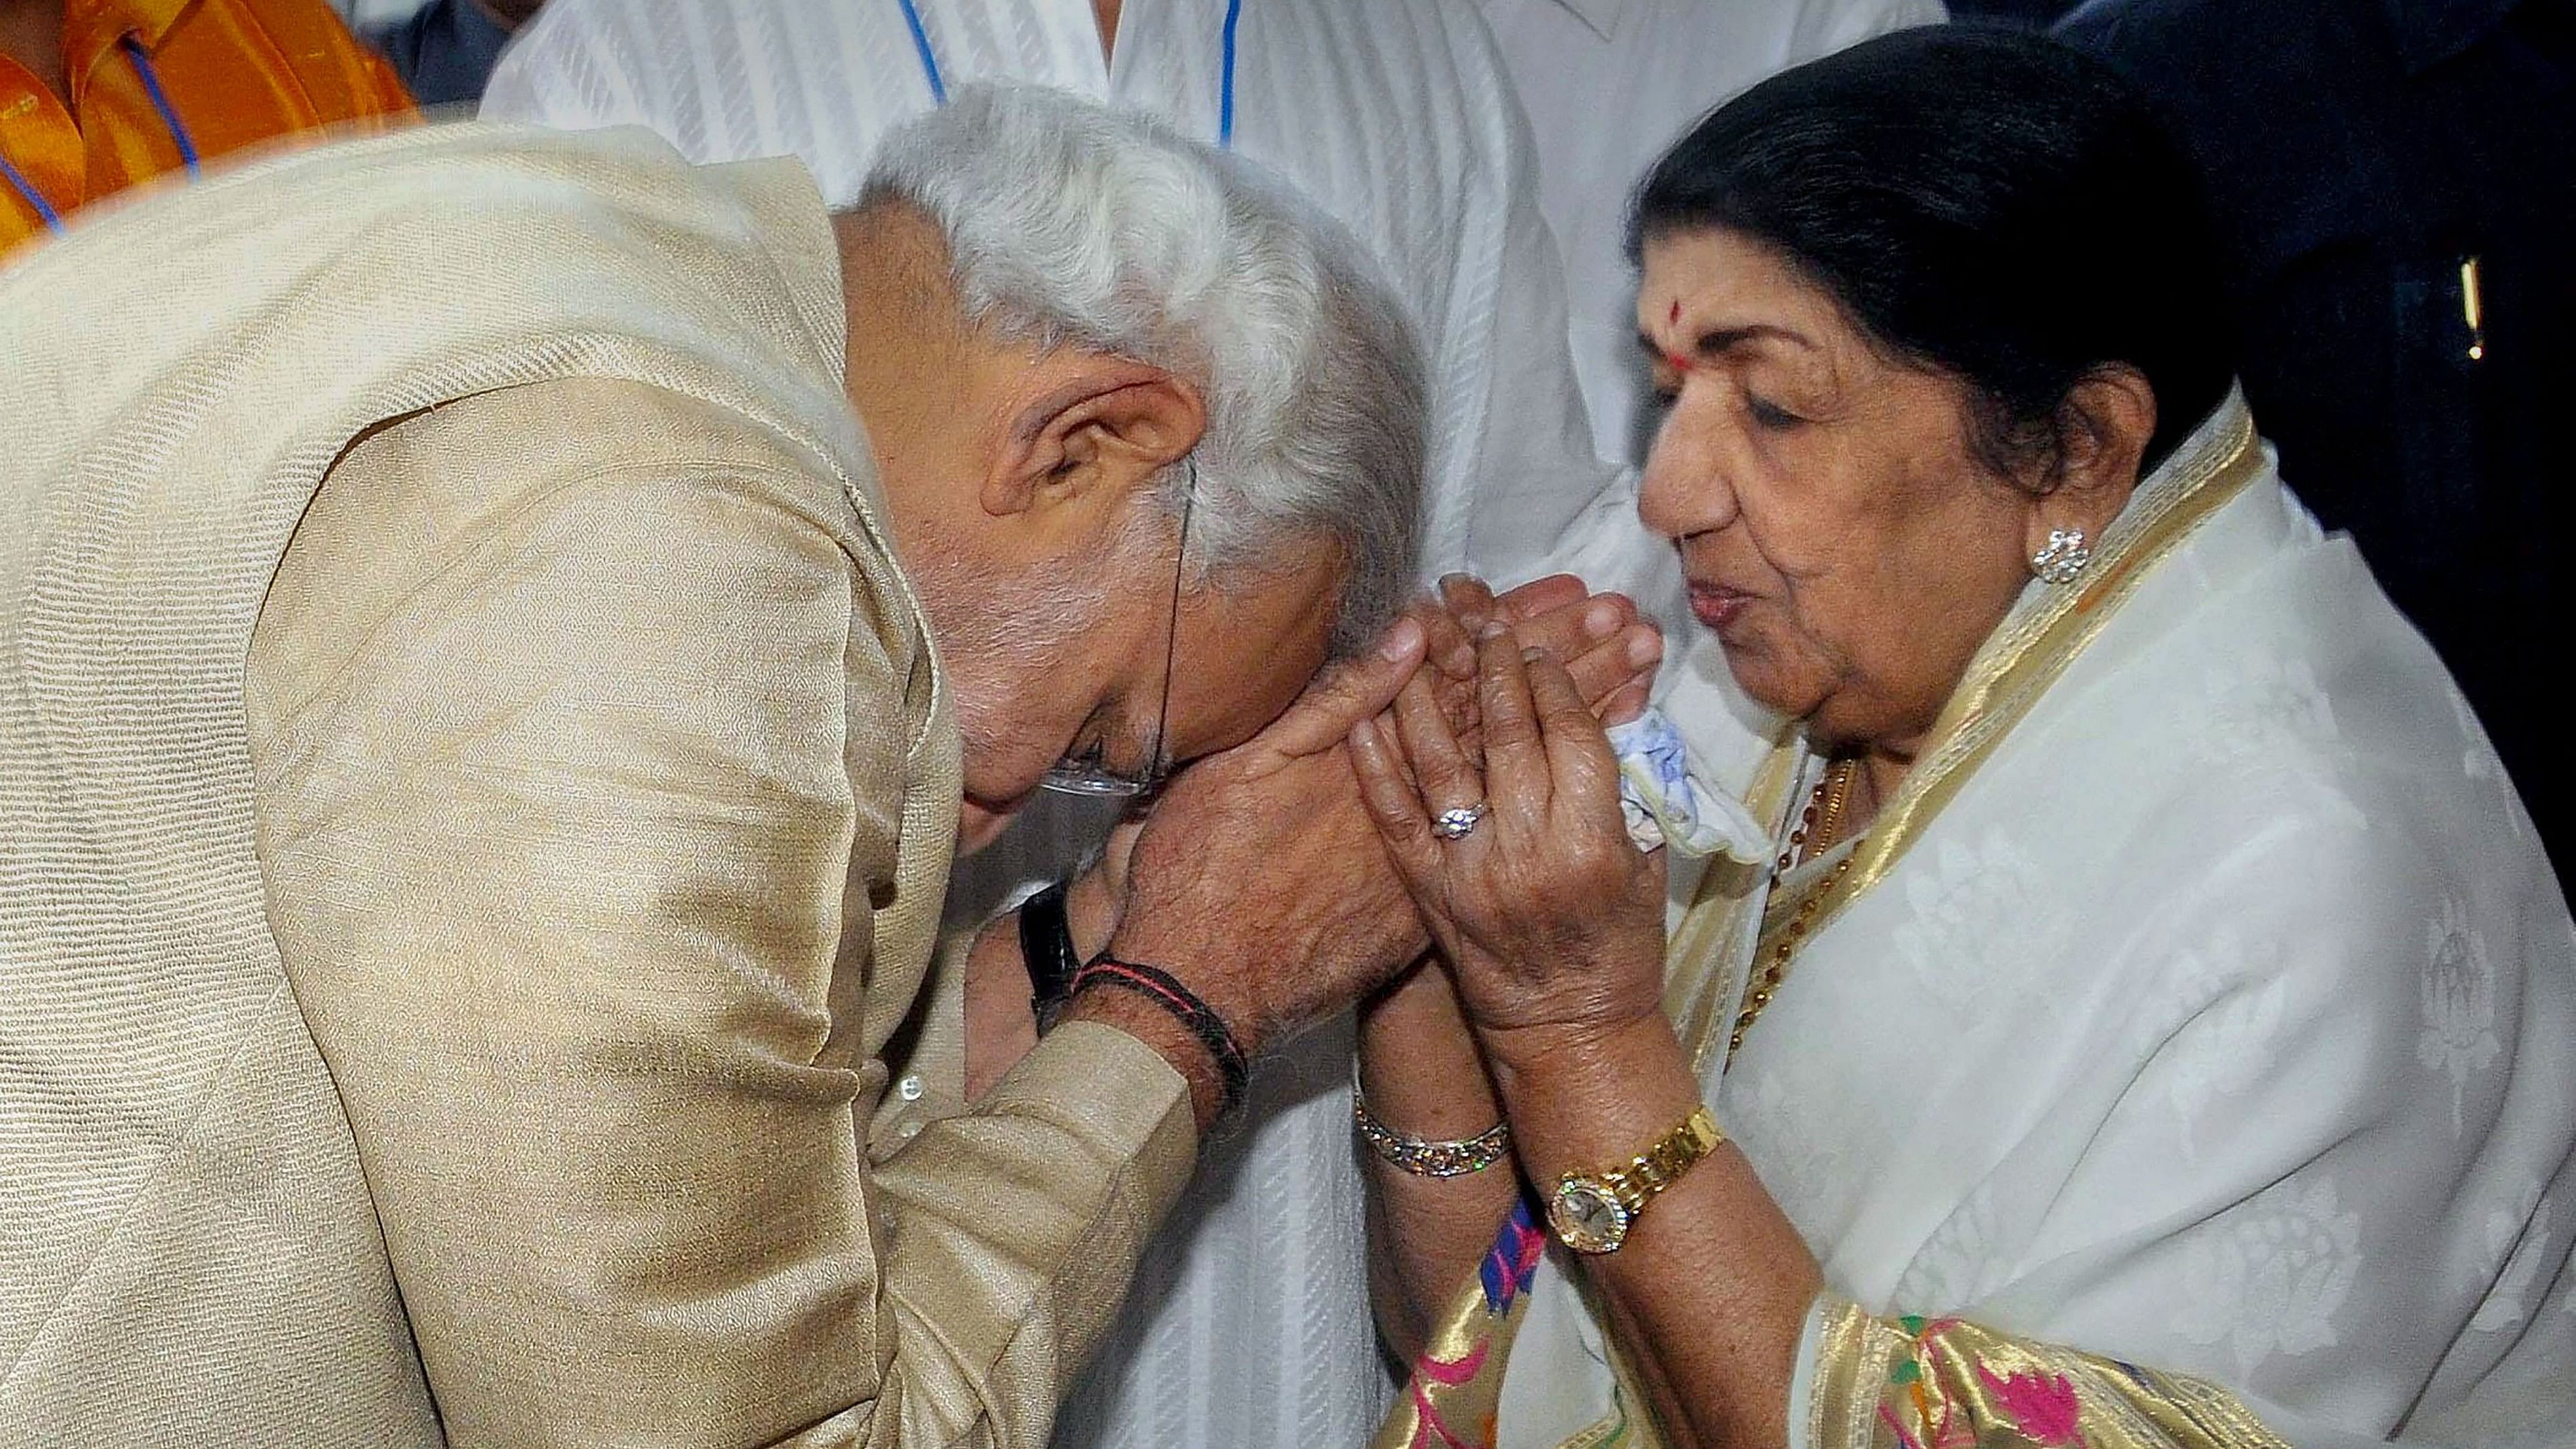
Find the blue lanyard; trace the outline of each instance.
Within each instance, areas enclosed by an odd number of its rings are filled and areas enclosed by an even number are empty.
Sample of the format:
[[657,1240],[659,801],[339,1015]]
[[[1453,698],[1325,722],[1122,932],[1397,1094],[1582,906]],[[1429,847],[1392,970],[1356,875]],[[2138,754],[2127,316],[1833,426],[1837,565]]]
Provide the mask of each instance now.
[[[131,34],[120,38],[120,44],[135,70],[149,98],[164,123],[180,155],[183,166],[192,179],[201,174],[200,158],[187,128],[166,93],[143,47]],[[65,228],[60,214],[5,155],[0,155],[0,175],[26,202],[50,232],[61,233]]]
[[[1222,66],[1218,145],[1230,150],[1233,138],[1235,111],[1235,85],[1239,23],[1244,0],[1229,0],[1222,31]],[[935,105],[945,105],[947,97],[943,76],[915,0],[896,0],[906,22]]]

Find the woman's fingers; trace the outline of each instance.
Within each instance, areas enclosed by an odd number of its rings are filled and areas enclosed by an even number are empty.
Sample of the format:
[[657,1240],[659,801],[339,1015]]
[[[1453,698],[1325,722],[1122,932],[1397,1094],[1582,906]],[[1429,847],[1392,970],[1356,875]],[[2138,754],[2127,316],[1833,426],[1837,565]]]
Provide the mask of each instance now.
[[1422,800],[1431,813],[1476,807],[1484,802],[1486,792],[1482,772],[1469,761],[1446,714],[1431,675],[1422,673],[1397,696],[1394,711],[1401,746],[1420,787]]
[[[1581,695],[1596,717],[1612,723],[1612,698],[1634,684],[1641,693],[1650,686],[1662,655],[1662,636],[1651,625],[1630,624],[1603,639],[1589,642],[1579,650],[1557,650]],[[1523,637],[1524,645],[1552,646]]]
[[[1394,763],[1406,786],[1419,795],[1421,786],[1411,763],[1399,746],[1393,750]],[[1393,710],[1392,706],[1376,716],[1374,722],[1385,739],[1392,740],[1396,739]],[[1356,725],[1354,729],[1355,736],[1361,727]]]
[[1473,764],[1478,760],[1476,743],[1472,737],[1478,726],[1474,656],[1472,648],[1468,651],[1469,667],[1463,674],[1453,677],[1443,669],[1430,681],[1432,692],[1451,731],[1458,739]]
[[1540,578],[1511,589],[1492,601],[1502,621],[1516,625],[1585,599],[1589,591],[1583,581],[1571,574],[1557,574]]
[[1635,619],[1634,606],[1621,595],[1602,595],[1576,598],[1567,604],[1528,616],[1506,618],[1524,647],[1544,647],[1570,659],[1616,636]]
[[1428,812],[1414,786],[1406,779],[1393,732],[1383,720],[1368,720],[1355,727],[1349,739],[1350,753],[1364,803],[1390,855],[1417,901],[1429,905],[1432,888],[1440,873],[1439,843],[1431,833]]
[[1406,611],[1425,628],[1427,640],[1425,658],[1432,666],[1458,681],[1472,681],[1475,666],[1474,631],[1480,625],[1464,621],[1440,598],[1424,596]]
[[1438,590],[1443,606],[1456,617],[1471,637],[1480,632],[1485,624],[1497,616],[1497,602],[1491,588],[1480,578],[1463,572],[1446,575],[1439,581]]
[[1558,795],[1587,802],[1605,794],[1615,801],[1619,766],[1602,728],[1564,664],[1544,651],[1532,650],[1524,658],[1525,675],[1549,768]]
[[1543,737],[1529,688],[1521,643],[1510,628],[1491,624],[1479,642],[1478,696],[1488,794],[1498,802],[1508,795],[1516,795],[1524,805],[1544,803],[1548,768]]
[[1619,725],[1635,720],[1644,713],[1651,701],[1651,678],[1632,680],[1609,693],[1594,705],[1595,717],[1605,726]]

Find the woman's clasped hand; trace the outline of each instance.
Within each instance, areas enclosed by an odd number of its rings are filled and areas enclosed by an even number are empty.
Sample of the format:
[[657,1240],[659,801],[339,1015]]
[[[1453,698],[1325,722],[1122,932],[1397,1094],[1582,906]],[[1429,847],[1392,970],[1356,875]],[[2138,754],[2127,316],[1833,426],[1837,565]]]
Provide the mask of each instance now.
[[[1354,729],[1350,742],[1364,800],[1443,960],[1453,971],[1469,1023],[1485,1036],[1613,1030],[1659,1013],[1663,958],[1664,856],[1635,849],[1622,822],[1618,760],[1574,675],[1551,647],[1527,644],[1511,624],[1491,619],[1478,630],[1472,696],[1481,751],[1469,749],[1426,672],[1400,695],[1394,708]],[[1462,832],[1436,828],[1442,818],[1473,820]]]

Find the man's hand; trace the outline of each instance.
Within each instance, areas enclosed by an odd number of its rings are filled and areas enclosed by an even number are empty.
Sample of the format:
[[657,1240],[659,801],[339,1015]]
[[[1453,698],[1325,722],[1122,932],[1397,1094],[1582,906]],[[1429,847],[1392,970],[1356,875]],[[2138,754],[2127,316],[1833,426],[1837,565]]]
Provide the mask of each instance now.
[[[1429,936],[1366,811],[1344,742],[1353,727],[1387,709],[1404,686],[1435,692],[1467,741],[1476,739],[1476,653],[1467,620],[1524,619],[1527,635],[1560,650],[1582,696],[1605,720],[1632,717],[1644,704],[1662,649],[1660,634],[1618,594],[1591,595],[1570,575],[1542,579],[1496,598],[1478,581],[1457,575],[1443,582],[1443,600],[1417,606],[1374,654],[1325,672],[1287,713],[1250,742],[1192,765],[1175,777],[1140,829],[1126,825],[1106,856],[1068,891],[1069,915],[1079,951],[1094,954],[1106,930],[1114,954],[1173,972],[1226,1018],[1248,1051],[1334,1014],[1380,986],[1427,950]],[[1107,1015],[1131,1031],[1146,1024],[1131,1002],[1108,1004],[1091,992],[1077,1015]]]
[[[1175,777],[1146,820],[1127,868],[1130,886],[1110,944],[1114,955],[1170,971],[1223,1017],[1248,1053],[1351,1004],[1420,953],[1429,941],[1363,806],[1344,743],[1354,725],[1386,708],[1421,664],[1426,640],[1421,623],[1408,617],[1369,654],[1324,671],[1281,718],[1241,746],[1198,762]],[[1155,1045],[1191,1076],[1205,1126],[1217,1097],[1212,1067],[1190,1037],[1155,1007],[1121,991],[1089,991],[1067,1015],[1104,1020]]]
[[[1526,616],[1525,636],[1559,650],[1584,701],[1605,715],[1641,708],[1661,652],[1661,635],[1619,594],[1590,595],[1577,578],[1553,575],[1495,598],[1478,580],[1455,574],[1443,582],[1443,600],[1418,606],[1397,629],[1408,633],[1401,647],[1325,673],[1278,722],[1242,747],[1198,763],[1175,779],[1137,839],[1132,887],[1115,934],[1116,952],[1191,977],[1137,944],[1175,926],[1151,917],[1158,903],[1193,897],[1185,878],[1196,878],[1199,892],[1229,901],[1235,924],[1199,923],[1199,933],[1239,942],[1261,960],[1253,980],[1264,988],[1238,998],[1241,1015],[1208,998],[1251,1043],[1338,1012],[1418,955],[1429,940],[1373,830],[1342,743],[1353,727],[1389,706],[1400,689],[1426,690],[1453,668],[1465,674],[1465,729],[1475,731],[1476,652],[1461,620]],[[1393,667],[1393,660],[1420,661],[1438,653],[1439,668]],[[1115,884],[1096,892],[1095,899],[1117,900]]]
[[1385,645],[1362,659],[1326,670],[1279,720],[1242,746],[1199,762],[1175,778],[1151,813],[1136,843],[1127,902],[1111,946],[1115,955],[1160,966],[1184,980],[1224,1016],[1248,1049],[1349,1006],[1428,944],[1362,804],[1344,742],[1353,727],[1387,707],[1421,662],[1425,634],[1410,618],[1397,624]]

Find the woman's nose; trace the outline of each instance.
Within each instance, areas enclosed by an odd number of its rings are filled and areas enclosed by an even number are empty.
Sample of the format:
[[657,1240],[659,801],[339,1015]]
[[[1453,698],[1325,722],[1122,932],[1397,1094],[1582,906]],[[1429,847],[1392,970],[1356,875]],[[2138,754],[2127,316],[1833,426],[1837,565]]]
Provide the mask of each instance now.
[[1726,481],[1719,448],[1707,428],[1677,408],[1665,418],[1654,439],[1641,477],[1638,507],[1641,522],[1661,537],[1674,540],[1722,528],[1735,517],[1735,497]]

